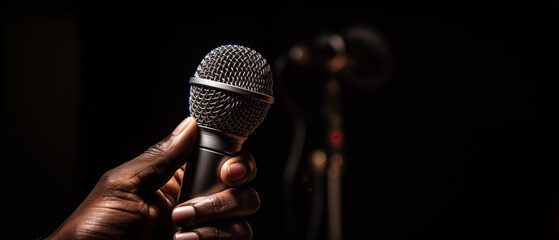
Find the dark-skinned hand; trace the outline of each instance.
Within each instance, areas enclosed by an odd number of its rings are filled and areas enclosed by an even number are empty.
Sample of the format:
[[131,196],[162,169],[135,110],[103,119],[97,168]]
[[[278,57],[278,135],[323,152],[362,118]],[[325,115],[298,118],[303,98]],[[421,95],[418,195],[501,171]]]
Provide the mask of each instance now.
[[174,131],[163,140],[149,148],[141,155],[105,173],[85,200],[74,212],[48,239],[172,239],[182,240],[199,239],[249,239],[253,236],[250,225],[241,218],[257,211],[260,205],[260,198],[254,189],[243,185],[253,179],[256,174],[256,168],[253,157],[246,151],[226,161],[221,169],[221,177],[223,182],[232,187],[212,195],[189,200],[176,206],[178,194],[182,180],[185,165],[195,145],[197,133],[197,125],[193,118],[189,117],[179,124]]

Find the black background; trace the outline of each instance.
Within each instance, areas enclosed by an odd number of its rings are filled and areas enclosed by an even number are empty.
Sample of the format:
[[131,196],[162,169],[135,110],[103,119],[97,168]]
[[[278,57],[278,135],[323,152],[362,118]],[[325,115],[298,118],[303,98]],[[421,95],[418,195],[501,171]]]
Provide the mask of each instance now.
[[[256,50],[273,63],[295,43],[309,42],[322,31],[338,32],[354,25],[370,26],[383,35],[393,55],[393,69],[389,81],[380,87],[371,89],[356,87],[346,82],[341,83],[345,132],[345,166],[343,174],[343,234],[345,239],[394,239],[416,237],[450,238],[557,237],[557,200],[556,135],[551,126],[556,123],[557,45],[557,1],[538,5],[473,3],[450,5],[432,4],[352,6],[348,3],[333,3],[328,6],[284,6],[274,3],[262,8],[233,5],[200,8],[146,4],[45,3],[24,1],[3,3],[2,116],[2,213],[5,233],[25,239],[48,235],[79,205],[104,172],[132,158],[167,135],[188,113],[188,78],[206,53],[222,44],[241,44]],[[264,122],[249,139],[245,146],[257,159],[259,173],[253,184],[262,198],[262,209],[250,218],[255,239],[282,239],[286,237],[284,211],[282,201],[282,175],[293,134],[293,124],[281,104],[275,104]],[[321,130],[312,115],[320,106],[321,77],[296,75],[306,69],[285,72],[280,80],[290,91],[276,94],[279,103],[284,94],[292,94],[300,109],[307,113],[308,135],[304,153],[321,146]],[[308,215],[308,167],[304,158],[296,182],[298,237],[304,238]],[[320,236],[326,238],[326,228],[323,224]]]

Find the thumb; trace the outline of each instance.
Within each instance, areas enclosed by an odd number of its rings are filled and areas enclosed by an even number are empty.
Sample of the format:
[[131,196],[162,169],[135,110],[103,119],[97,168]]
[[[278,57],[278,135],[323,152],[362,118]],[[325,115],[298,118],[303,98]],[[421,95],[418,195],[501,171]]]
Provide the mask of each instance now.
[[112,180],[110,182],[123,186],[129,186],[131,192],[135,190],[140,194],[149,194],[162,187],[187,160],[191,153],[196,141],[197,133],[197,127],[196,122],[193,117],[188,117],[181,122],[175,129],[172,134],[169,135],[164,139],[150,147],[143,153],[137,157],[106,173]]

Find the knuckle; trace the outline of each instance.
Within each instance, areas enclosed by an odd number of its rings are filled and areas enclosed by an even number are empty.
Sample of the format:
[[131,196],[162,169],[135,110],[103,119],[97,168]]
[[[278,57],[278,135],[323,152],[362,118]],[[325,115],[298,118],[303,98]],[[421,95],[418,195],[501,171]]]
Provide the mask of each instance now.
[[209,204],[210,204],[213,211],[213,212],[218,213],[227,212],[231,210],[234,206],[232,199],[227,195],[221,194],[215,194],[209,197]]
[[95,188],[98,189],[102,189],[108,193],[114,193],[114,191],[131,191],[136,188],[137,183],[134,178],[132,178],[125,172],[118,168],[116,168],[108,171],[103,174]]
[[159,155],[164,154],[167,150],[168,145],[167,141],[161,141],[149,147],[144,153],[150,155]]
[[228,222],[219,224],[209,227],[204,227],[197,230],[198,233],[201,239],[216,239],[223,240],[227,239],[244,240],[250,240],[253,236],[253,232],[249,223],[245,221],[236,221],[232,222]]
[[213,228],[213,235],[214,239],[224,239],[224,233],[222,229],[220,228]]
[[118,172],[116,169],[111,169],[103,174],[99,182],[105,184],[103,185],[110,186],[119,185],[122,181],[122,176]]
[[223,192],[225,194],[218,194],[214,197],[221,199],[214,202],[215,206],[214,209],[218,209],[228,211],[235,210],[235,212],[239,212],[243,215],[247,215],[252,214],[259,210],[261,204],[259,194],[254,188],[250,187],[246,187],[242,188],[230,188]]

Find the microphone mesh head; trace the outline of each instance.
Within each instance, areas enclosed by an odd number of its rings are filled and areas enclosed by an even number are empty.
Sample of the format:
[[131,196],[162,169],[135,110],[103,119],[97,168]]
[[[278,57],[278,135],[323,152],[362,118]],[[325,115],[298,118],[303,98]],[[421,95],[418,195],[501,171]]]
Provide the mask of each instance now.
[[[247,96],[218,89],[202,86],[191,85],[190,92],[190,115],[196,118],[198,126],[213,128],[228,133],[246,137],[252,133],[260,124],[267,114],[270,104],[256,100]],[[235,45],[226,45],[214,49],[203,58],[194,75],[196,77],[232,85],[268,95],[273,95],[272,88],[273,83],[271,69],[265,58],[255,51],[246,47]]]

